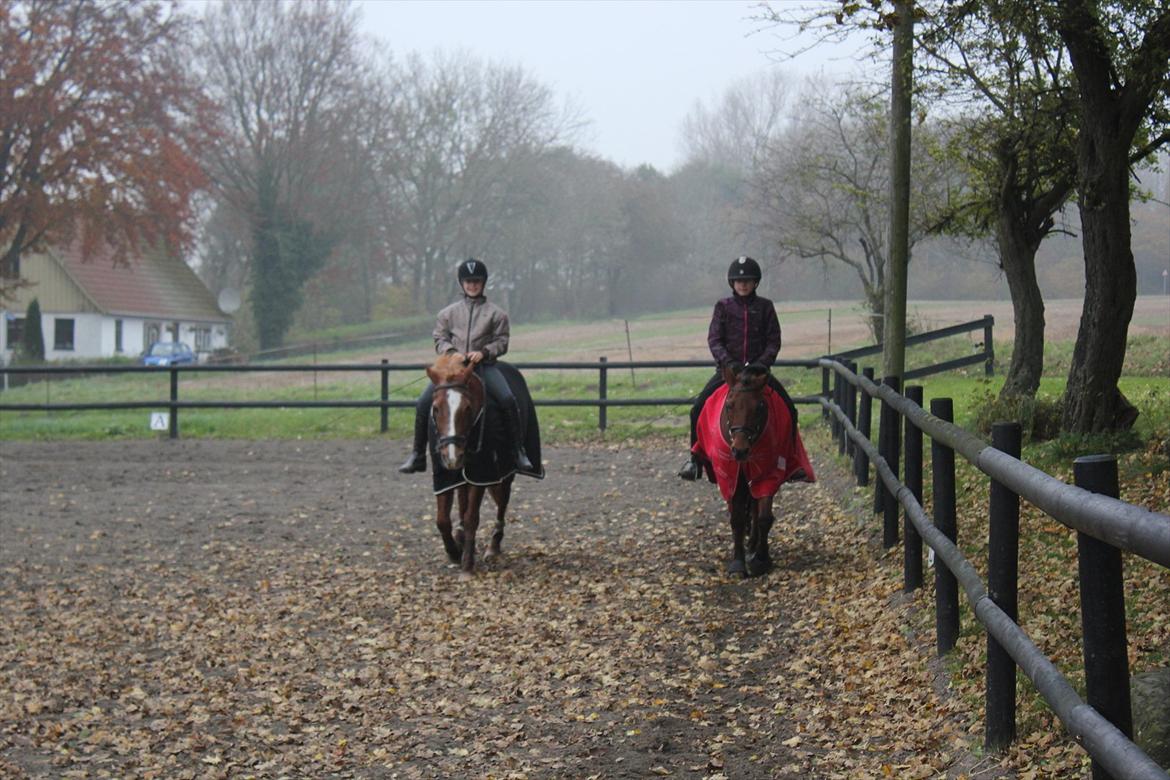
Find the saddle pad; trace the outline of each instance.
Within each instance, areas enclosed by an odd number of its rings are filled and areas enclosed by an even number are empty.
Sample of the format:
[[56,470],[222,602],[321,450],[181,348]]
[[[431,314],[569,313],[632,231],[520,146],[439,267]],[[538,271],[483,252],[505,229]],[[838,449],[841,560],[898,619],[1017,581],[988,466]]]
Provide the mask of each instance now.
[[732,500],[742,467],[752,498],[759,498],[775,495],[782,484],[791,481],[815,482],[815,476],[797,428],[783,399],[769,387],[764,389],[764,398],[768,411],[768,423],[762,435],[750,449],[746,462],[737,461],[732,455],[728,442],[724,439],[720,425],[721,413],[729,388],[724,384],[711,395],[701,412],[696,429],[697,440],[691,452],[703,457],[709,480],[716,482],[724,499]]

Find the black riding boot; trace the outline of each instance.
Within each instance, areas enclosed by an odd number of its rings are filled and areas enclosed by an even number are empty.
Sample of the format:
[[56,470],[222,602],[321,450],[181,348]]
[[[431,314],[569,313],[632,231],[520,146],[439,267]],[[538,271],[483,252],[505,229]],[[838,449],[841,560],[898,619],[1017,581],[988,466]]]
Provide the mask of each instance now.
[[413,448],[411,455],[403,464],[398,467],[398,472],[406,474],[426,471],[426,455],[428,418],[425,413],[416,409],[416,414],[414,431]]
[[[697,481],[701,473],[700,465],[697,457],[693,453],[690,458],[678,472],[678,476],[684,480],[689,481]],[[700,405],[696,404],[692,409],[690,416],[690,441],[692,448],[697,440],[696,432],[697,420],[699,415]]]
[[696,458],[693,455],[680,470],[677,475],[683,479],[689,481],[696,481],[700,474],[700,467]]
[[535,467],[528,457],[524,449],[525,429],[521,422],[518,404],[514,402],[502,404],[506,427],[508,431],[508,435],[512,437],[516,468],[522,471],[533,471]]

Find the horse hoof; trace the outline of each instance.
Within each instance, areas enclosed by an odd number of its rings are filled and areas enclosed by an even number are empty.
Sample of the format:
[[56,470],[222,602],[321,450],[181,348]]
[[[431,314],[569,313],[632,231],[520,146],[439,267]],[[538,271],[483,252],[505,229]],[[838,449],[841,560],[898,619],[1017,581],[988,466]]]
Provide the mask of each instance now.
[[749,575],[753,577],[760,576],[768,572],[771,567],[771,560],[762,558],[752,558],[747,561],[747,570]]
[[747,576],[747,569],[743,560],[739,559],[732,559],[728,564],[727,569],[727,573],[733,575],[738,575],[741,577]]
[[462,582],[467,582],[473,580],[473,571],[466,570],[462,570],[459,572],[458,579]]

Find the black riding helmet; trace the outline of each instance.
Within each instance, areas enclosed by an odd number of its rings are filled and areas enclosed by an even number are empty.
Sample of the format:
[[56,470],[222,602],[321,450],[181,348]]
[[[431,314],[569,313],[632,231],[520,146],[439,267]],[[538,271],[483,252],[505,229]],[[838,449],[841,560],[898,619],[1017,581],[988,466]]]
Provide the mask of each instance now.
[[488,276],[488,270],[486,265],[480,260],[474,258],[470,258],[458,265],[458,279],[460,283],[467,281],[482,281],[486,283]]
[[760,282],[762,278],[762,274],[761,269],[757,261],[747,256],[741,256],[732,262],[728,270],[727,277],[729,286],[734,287],[734,282],[744,280]]

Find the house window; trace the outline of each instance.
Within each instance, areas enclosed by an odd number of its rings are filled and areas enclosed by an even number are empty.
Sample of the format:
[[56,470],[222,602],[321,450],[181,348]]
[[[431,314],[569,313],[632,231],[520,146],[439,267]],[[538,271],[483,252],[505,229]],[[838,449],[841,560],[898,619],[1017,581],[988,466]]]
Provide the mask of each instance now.
[[55,318],[54,323],[54,350],[63,351],[72,351],[74,348],[74,320],[71,318]]
[[211,350],[211,328],[193,328],[192,331],[195,352],[206,352]]
[[26,318],[11,318],[7,320],[6,331],[6,344],[9,349],[15,349],[23,343],[23,336]]
[[160,340],[161,325],[157,322],[148,322],[143,329],[143,349],[146,350],[155,342]]
[[121,353],[124,351],[123,344],[123,320],[119,319],[115,319],[115,353]]

